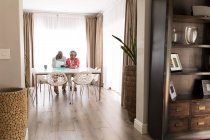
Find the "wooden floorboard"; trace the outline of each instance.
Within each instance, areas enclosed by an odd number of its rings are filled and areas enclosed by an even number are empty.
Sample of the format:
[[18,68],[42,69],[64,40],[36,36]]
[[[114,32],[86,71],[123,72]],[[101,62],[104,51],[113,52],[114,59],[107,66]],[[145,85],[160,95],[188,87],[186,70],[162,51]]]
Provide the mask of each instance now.
[[73,105],[69,104],[69,97],[68,90],[66,94],[62,94],[60,90],[60,95],[53,95],[53,98],[49,98],[47,87],[45,93],[42,86],[42,91],[38,93],[38,107],[30,99],[29,106],[29,113],[28,136],[28,140],[151,140],[147,135],[142,135],[134,129],[133,124],[129,122],[126,110],[121,107],[120,102],[120,96],[114,92],[109,90],[102,90],[102,96],[101,101],[96,101],[93,89],[90,89],[90,97],[87,96],[87,92],[86,90],[81,98],[79,91],[75,95]]

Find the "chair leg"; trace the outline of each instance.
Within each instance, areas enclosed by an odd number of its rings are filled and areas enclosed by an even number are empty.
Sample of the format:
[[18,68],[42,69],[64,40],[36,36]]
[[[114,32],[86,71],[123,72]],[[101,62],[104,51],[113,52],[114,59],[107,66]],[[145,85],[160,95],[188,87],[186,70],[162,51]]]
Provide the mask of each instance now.
[[73,104],[73,99],[74,91],[70,91],[70,104]]
[[81,84],[80,86],[80,94],[82,97],[83,90],[83,86]]
[[52,88],[50,84],[49,86],[49,90],[50,92],[48,93],[51,93],[51,97],[53,98]]
[[40,93],[41,91],[41,83],[39,83],[40,87]]
[[35,87],[34,87],[32,92],[30,88],[28,92],[29,95],[32,100],[32,104],[34,105],[34,99],[33,95],[34,95]]
[[[70,83],[69,87],[70,99],[70,104],[73,104],[73,96],[74,92],[74,88]],[[71,90],[70,87],[70,86],[72,86]]]
[[45,83],[44,86],[44,96],[43,101],[43,105],[44,107],[45,97]]
[[87,90],[88,94],[88,99],[89,97],[89,86],[87,84],[87,88],[88,92]]
[[97,101],[97,92],[96,94],[97,90],[97,87],[93,86],[93,87],[95,91],[96,103]]

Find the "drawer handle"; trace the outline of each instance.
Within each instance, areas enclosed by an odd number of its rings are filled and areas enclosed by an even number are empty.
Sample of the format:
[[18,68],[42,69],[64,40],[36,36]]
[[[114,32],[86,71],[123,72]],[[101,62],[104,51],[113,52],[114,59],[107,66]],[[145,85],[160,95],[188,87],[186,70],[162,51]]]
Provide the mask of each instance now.
[[181,112],[182,110],[183,109],[177,108],[176,107],[176,112]]
[[200,106],[198,107],[199,111],[203,111],[207,108],[204,106]]
[[176,122],[175,127],[180,127],[184,125],[181,123],[177,123]]
[[198,122],[197,124],[198,126],[202,126],[205,125],[205,122]]

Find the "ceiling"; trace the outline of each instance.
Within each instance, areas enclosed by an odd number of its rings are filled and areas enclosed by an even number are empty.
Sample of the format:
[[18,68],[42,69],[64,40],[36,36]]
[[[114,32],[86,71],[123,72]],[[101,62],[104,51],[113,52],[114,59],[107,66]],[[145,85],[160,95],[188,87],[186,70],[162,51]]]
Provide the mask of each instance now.
[[55,12],[59,12],[76,13],[95,13],[102,12],[107,9],[112,5],[121,0],[23,0],[23,9],[26,10],[36,11]]

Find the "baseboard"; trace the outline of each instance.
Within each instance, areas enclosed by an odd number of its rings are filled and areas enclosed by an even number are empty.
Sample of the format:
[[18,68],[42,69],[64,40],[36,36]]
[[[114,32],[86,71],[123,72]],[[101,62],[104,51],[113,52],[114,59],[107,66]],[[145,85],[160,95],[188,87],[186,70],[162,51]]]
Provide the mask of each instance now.
[[26,128],[26,131],[25,140],[28,140],[28,128]]
[[147,134],[148,133],[147,128],[147,124],[143,124],[143,123],[136,119],[134,121],[134,128],[138,130],[141,134]]

